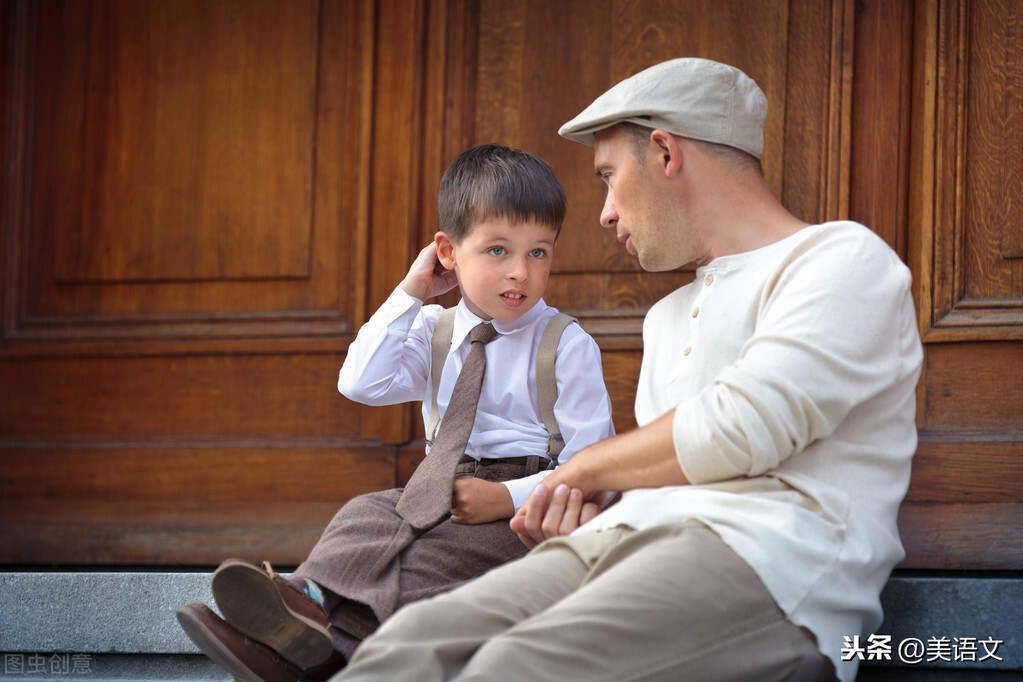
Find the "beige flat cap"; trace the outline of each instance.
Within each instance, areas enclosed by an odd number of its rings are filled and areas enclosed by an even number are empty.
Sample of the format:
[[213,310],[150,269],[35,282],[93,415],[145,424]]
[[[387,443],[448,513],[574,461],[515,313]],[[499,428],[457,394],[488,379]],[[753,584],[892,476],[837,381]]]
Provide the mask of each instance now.
[[756,83],[740,70],[718,62],[695,58],[680,58],[658,64],[623,80],[600,96],[576,117],[561,127],[559,134],[568,139],[592,146],[595,132],[623,122],[630,122],[644,127],[662,129],[679,136],[736,147],[761,159],[764,143],[764,127],[767,111],[766,97]]

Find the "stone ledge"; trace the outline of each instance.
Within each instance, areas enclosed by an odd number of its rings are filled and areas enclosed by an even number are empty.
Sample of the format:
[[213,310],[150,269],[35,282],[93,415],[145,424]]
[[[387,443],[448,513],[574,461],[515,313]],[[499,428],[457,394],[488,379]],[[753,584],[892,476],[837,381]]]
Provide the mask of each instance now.
[[[233,678],[203,654],[151,655],[113,654],[75,654],[76,661],[69,660],[71,655],[53,654],[31,654],[16,653],[4,655],[0,670],[0,680],[26,682],[233,682]],[[32,660],[37,655],[40,660]]]
[[14,627],[0,627],[0,652],[48,652],[158,654],[198,654],[198,650],[179,627],[175,615],[178,608],[195,600],[213,604],[210,588],[210,573],[90,572],[17,572],[0,574],[0,615]]
[[0,632],[0,680],[111,682],[174,680],[228,682],[233,678],[199,652],[179,627],[174,613],[180,606],[197,600],[212,604],[209,573],[91,572],[0,572],[0,615],[4,624]]
[[[891,636],[891,661],[862,661],[859,680],[896,679],[878,674],[881,669],[889,669],[908,681],[910,672],[917,671],[922,676],[911,679],[974,679],[973,674],[1005,672],[1009,677],[986,677],[982,679],[1020,679],[1023,666],[1023,577],[943,577],[896,574],[889,581],[881,595],[886,617],[876,634]],[[900,659],[897,649],[899,642],[916,639],[926,647],[921,661],[909,664]],[[956,638],[972,640],[976,647],[975,660],[955,660]],[[987,654],[981,640],[998,641],[994,656],[981,661]],[[934,640],[947,639],[947,659]],[[953,677],[937,677],[940,671],[956,671]]]
[[[224,672],[199,653],[177,624],[175,609],[197,600],[213,605],[209,572],[95,572],[0,572],[0,680],[113,680],[230,680]],[[934,577],[896,574],[881,594],[887,617],[876,633],[892,636],[891,661],[862,661],[860,682],[927,680],[983,680],[1020,679],[1023,668],[1023,577]],[[1001,640],[997,653],[1003,661],[937,661],[908,664],[898,660],[897,643],[913,637],[924,642],[940,637]]]

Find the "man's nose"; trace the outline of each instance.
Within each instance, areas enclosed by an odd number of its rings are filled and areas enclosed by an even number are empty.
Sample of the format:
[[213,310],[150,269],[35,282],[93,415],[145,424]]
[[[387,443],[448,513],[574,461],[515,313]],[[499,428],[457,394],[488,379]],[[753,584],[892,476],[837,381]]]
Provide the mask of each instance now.
[[619,218],[611,190],[609,188],[607,195],[600,217],[600,223],[605,228],[612,228],[616,226]]

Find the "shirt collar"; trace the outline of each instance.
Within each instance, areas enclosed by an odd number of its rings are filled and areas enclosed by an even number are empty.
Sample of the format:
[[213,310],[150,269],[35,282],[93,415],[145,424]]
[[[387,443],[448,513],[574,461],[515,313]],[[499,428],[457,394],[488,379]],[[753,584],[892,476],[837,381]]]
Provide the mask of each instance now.
[[[483,322],[487,322],[470,311],[463,300],[458,301],[452,335],[452,350],[459,347],[468,335],[472,328]],[[491,321],[498,332],[502,335],[515,334],[528,327],[538,320],[548,307],[542,297],[530,310],[516,320],[508,321],[501,321],[495,320]]]

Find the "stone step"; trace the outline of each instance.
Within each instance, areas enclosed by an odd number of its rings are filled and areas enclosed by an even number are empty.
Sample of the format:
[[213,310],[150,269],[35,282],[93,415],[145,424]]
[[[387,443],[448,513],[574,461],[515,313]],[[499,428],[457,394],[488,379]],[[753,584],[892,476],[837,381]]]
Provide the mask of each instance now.
[[213,605],[209,572],[116,572],[88,571],[80,572],[0,572],[0,653],[3,657],[0,680],[84,680],[92,682],[107,680],[231,680],[230,676],[202,655],[179,627],[175,615],[176,608],[197,600]]
[[[228,675],[199,652],[176,623],[175,610],[196,600],[213,606],[209,572],[89,571],[0,572],[0,680],[43,680],[93,682],[139,680],[231,680]],[[862,658],[858,682],[910,682],[1019,680],[1023,676],[1023,578],[1018,573],[987,577],[902,574],[892,577],[882,595],[886,618],[873,639],[863,638],[849,652]],[[903,642],[918,644],[912,651],[900,649]]]

